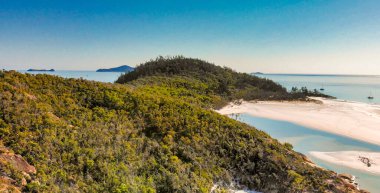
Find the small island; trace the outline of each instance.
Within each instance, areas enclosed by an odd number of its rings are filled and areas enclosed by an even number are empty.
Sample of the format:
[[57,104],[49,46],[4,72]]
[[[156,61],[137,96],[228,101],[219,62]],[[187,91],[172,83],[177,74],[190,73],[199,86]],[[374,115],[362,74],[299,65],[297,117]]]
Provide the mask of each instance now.
[[29,69],[26,71],[33,71],[46,72],[46,71],[49,72],[53,72],[56,70],[52,69],[48,70],[50,69]]
[[116,68],[103,69],[99,69],[95,72],[130,72],[134,70],[134,68],[127,65],[122,65],[124,66],[114,67]]

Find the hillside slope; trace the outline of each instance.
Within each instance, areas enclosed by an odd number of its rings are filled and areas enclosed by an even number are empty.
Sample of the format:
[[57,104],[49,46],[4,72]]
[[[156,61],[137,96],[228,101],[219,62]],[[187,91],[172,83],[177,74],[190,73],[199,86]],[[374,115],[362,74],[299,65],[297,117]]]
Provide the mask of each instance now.
[[39,182],[34,179],[36,172],[35,167],[26,162],[22,156],[15,154],[11,150],[7,148],[3,145],[2,141],[0,141],[0,192],[4,193],[7,192],[21,192],[22,188],[25,188],[29,183],[29,187],[30,186]]
[[205,106],[210,105],[217,108],[225,105],[230,101],[239,99],[250,100],[307,100],[306,96],[315,96],[330,97],[316,91],[310,91],[305,88],[301,90],[294,90],[290,93],[283,87],[269,79],[261,78],[244,73],[239,73],[225,67],[221,67],[202,60],[177,56],[178,57],[166,58],[160,57],[137,66],[134,71],[120,76],[116,82],[123,84],[131,84],[141,88],[145,86],[150,90],[152,86],[158,86],[161,90],[164,86],[168,90],[176,90],[180,89],[187,93],[192,92],[192,97],[199,98],[208,98],[211,96],[214,100],[208,101]]
[[220,190],[230,188],[231,183],[237,182],[239,186],[266,192],[346,192],[355,190],[345,184],[335,173],[310,166],[301,155],[291,150],[291,146],[281,144],[266,134],[251,127],[177,98],[164,95],[152,94],[132,86],[102,83],[82,80],[66,79],[48,75],[32,75],[13,72],[0,72],[0,136],[5,146],[22,156],[38,170],[35,176],[37,183],[30,183],[22,189],[27,192],[186,192],[209,192],[215,184],[219,185]]

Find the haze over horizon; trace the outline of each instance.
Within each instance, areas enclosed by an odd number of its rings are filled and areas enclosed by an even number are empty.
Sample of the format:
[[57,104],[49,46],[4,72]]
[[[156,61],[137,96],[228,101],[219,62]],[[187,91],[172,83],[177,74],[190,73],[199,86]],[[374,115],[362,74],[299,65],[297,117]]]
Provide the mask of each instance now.
[[203,59],[221,66],[227,66],[242,72],[287,73],[324,74],[357,74],[380,75],[380,70],[380,6],[380,2],[375,0],[365,1],[354,0],[340,1],[299,1],[295,0],[279,1],[267,1],[263,0],[234,2],[225,0],[213,1],[115,1],[109,2],[97,0],[91,1],[54,1],[0,0],[0,68],[20,70],[31,68],[40,68],[66,70],[92,70],[127,65],[134,66],[161,55],[166,56],[180,55]]

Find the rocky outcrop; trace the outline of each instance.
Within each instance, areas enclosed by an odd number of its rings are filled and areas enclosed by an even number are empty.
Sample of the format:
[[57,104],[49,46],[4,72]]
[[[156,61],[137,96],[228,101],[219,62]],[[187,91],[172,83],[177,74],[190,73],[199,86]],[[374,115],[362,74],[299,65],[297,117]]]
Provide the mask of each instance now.
[[10,178],[5,176],[1,176],[0,179],[0,192],[3,193],[21,193],[21,188],[16,185],[16,181]]
[[0,155],[0,163],[4,163],[9,164],[14,168],[19,171],[24,172],[30,174],[35,174],[36,172],[36,171],[35,167],[30,165],[29,163],[24,160],[22,156],[16,154],[10,153],[3,153],[1,154]]
[[20,155],[14,153],[9,149],[3,146],[0,140],[0,192],[3,193],[13,192],[17,193],[22,191],[23,187],[33,180],[33,176],[35,175],[37,171],[35,167],[31,165]]

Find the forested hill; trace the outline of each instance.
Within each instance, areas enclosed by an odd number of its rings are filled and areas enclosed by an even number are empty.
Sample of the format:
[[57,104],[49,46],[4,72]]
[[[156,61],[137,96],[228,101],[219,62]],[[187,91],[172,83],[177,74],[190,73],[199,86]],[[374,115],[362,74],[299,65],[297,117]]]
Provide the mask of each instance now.
[[[296,90],[291,93],[287,92],[285,88],[269,79],[261,78],[244,73],[238,73],[226,67],[221,67],[199,59],[186,58],[181,56],[168,58],[160,57],[137,66],[134,71],[122,75],[116,82],[123,83],[133,84],[140,87],[144,84],[150,87],[154,85],[169,87],[183,88],[187,90],[192,90],[197,92],[205,97],[212,95],[220,99],[214,101],[216,107],[224,106],[229,101],[239,99],[252,100],[256,99],[263,100],[305,100],[307,96],[327,96],[315,91],[311,92],[307,90]],[[181,78],[183,83],[178,84]]]
[[[311,166],[303,156],[293,151],[290,144],[283,145],[263,132],[251,127],[179,98],[129,85],[102,83],[77,79],[66,79],[49,75],[34,75],[0,71],[0,143],[3,147],[0,153],[0,189],[12,187],[14,191],[20,190],[26,192],[208,192],[216,185],[221,192],[231,188],[231,184],[236,184],[236,188],[246,187],[250,189],[265,192],[356,192],[353,188],[344,183],[335,173]],[[30,173],[25,173],[18,163],[24,163],[25,168]],[[12,158],[17,158],[20,162],[14,162]]]

